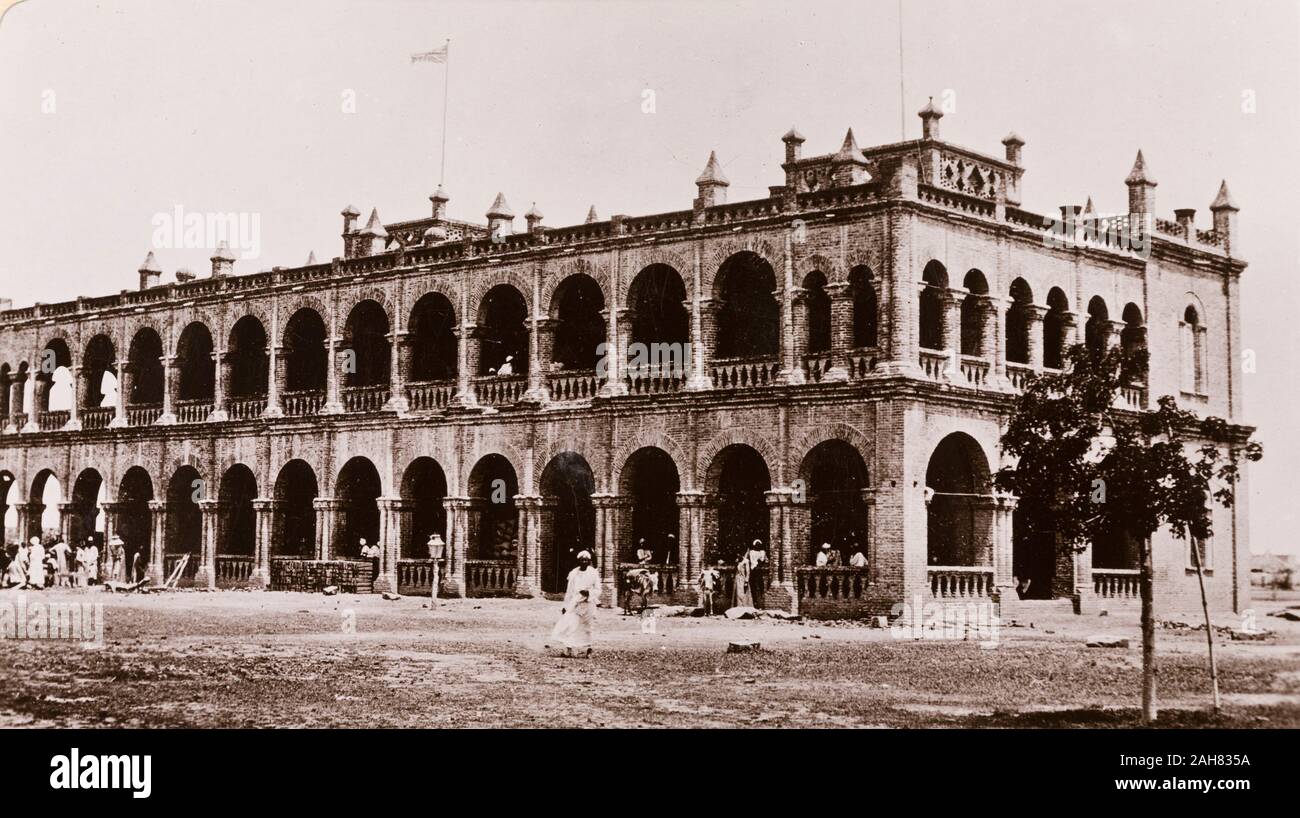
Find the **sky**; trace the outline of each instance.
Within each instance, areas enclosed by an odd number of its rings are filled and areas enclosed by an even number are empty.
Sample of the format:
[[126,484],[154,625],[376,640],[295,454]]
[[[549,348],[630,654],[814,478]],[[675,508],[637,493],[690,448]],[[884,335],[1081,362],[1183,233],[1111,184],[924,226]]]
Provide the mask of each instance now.
[[[851,125],[862,147],[920,135],[916,113],[931,95],[951,106],[942,123],[943,139],[998,156],[1011,129],[1024,138],[1025,207],[1044,214],[1091,197],[1100,212],[1126,210],[1125,178],[1140,147],[1156,180],[1159,215],[1194,206],[1203,230],[1220,180],[1226,177],[1240,213],[1244,344],[1256,354],[1256,372],[1244,374],[1247,420],[1258,426],[1266,457],[1250,472],[1252,550],[1300,553],[1300,505],[1289,495],[1300,439],[1291,429],[1300,359],[1299,285],[1300,5],[1294,0],[1044,2],[907,0],[902,3],[902,83],[899,2],[401,2],[397,0],[206,0],[23,0],[0,19],[0,292],[18,306],[135,288],[142,259],[155,243],[159,213],[244,213],[257,230],[235,270],[247,272],[341,255],[341,210],[349,203],[388,222],[427,216],[439,175],[444,79],[448,80],[445,185],[451,217],[479,221],[499,191],[520,217],[535,201],[553,227],[579,223],[593,204],[602,218],[688,209],[709,152],[716,149],[735,200],[759,198],[782,180],[780,136],[794,124],[806,136],[805,156],[836,150]],[[205,274],[210,249],[156,248],[166,282],[180,266]],[[440,47],[450,37],[450,65],[412,64],[409,55]]]

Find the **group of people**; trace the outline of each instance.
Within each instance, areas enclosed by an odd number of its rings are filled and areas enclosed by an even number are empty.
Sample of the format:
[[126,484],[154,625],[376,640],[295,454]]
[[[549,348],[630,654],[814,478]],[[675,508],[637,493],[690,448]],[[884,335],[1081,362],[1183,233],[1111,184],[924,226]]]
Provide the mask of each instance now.
[[[842,554],[839,549],[833,548],[831,544],[823,542],[816,556],[814,563],[816,567],[840,567],[842,563]],[[855,546],[852,554],[848,560],[848,566],[854,568],[866,568],[868,563],[867,558],[860,548]]]
[[[764,597],[767,584],[767,569],[768,557],[761,540],[755,539],[737,561],[729,607],[763,608],[765,603]],[[719,560],[716,566],[705,566],[698,579],[699,593],[699,606],[706,616],[716,615],[721,601],[717,597],[721,581],[721,569],[725,567],[725,561]]]
[[16,544],[6,547],[0,557],[0,587],[40,590],[49,587],[83,587],[98,584],[104,579],[128,580],[137,573],[143,575],[143,565],[126,566],[124,541],[116,535],[110,539],[101,563],[101,551],[94,536],[87,537],[86,541],[73,547],[60,539],[46,545],[40,537],[33,536],[27,545]]

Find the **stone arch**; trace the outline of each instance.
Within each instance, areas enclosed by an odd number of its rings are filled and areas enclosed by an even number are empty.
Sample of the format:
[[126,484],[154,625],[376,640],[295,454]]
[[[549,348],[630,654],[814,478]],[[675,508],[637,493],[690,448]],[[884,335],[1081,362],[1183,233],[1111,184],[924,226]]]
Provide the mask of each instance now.
[[868,468],[868,479],[871,479],[875,468],[874,459],[875,449],[874,442],[860,430],[848,424],[836,423],[828,426],[812,428],[804,431],[790,441],[788,450],[791,456],[791,463],[786,464],[786,474],[799,475],[799,466],[811,451],[819,444],[834,440],[844,442],[857,451]]
[[828,283],[846,280],[846,273],[837,262],[822,254],[814,253],[795,263],[794,278],[796,282],[804,280],[809,274],[820,271]]
[[267,304],[257,301],[244,300],[239,302],[235,302],[228,307],[223,318],[219,335],[220,342],[225,346],[229,346],[231,333],[238,322],[244,318],[250,316],[260,322],[270,342],[273,328],[270,311]]
[[[554,440],[545,442],[535,448],[533,454],[533,474],[539,483],[545,468],[556,458],[566,453],[578,456],[591,468],[596,485],[595,493],[602,493],[611,489],[606,484],[608,470],[606,458],[609,452],[604,447],[598,446],[593,449],[589,440],[570,435],[565,435]],[[520,471],[521,491],[523,487],[523,473]]]
[[769,240],[752,234],[743,238],[729,238],[715,243],[704,252],[702,261],[701,278],[701,293],[713,293],[716,277],[725,262],[735,254],[747,251],[755,254],[768,264],[776,274],[776,284],[781,287],[783,280],[780,272],[783,268],[782,252]]
[[301,309],[307,308],[316,311],[324,323],[328,333],[331,322],[332,310],[329,303],[318,294],[304,292],[287,296],[278,301],[276,309],[277,322],[276,327],[281,336],[276,339],[277,344],[283,345],[289,322],[293,315]]
[[532,316],[536,311],[533,296],[533,286],[531,276],[518,269],[507,269],[505,270],[492,270],[471,285],[468,296],[467,318],[478,315],[484,299],[493,288],[500,285],[507,285],[516,289],[524,299],[527,316]]
[[585,275],[592,279],[599,286],[607,308],[611,306],[611,295],[612,289],[608,265],[584,258],[567,259],[561,264],[544,266],[541,271],[541,287],[538,307],[544,312],[553,309],[556,292],[564,281],[575,275]]
[[490,444],[478,441],[468,447],[469,453],[459,457],[455,488],[456,494],[468,495],[470,476],[475,466],[482,460],[490,455],[496,454],[504,458],[514,470],[519,482],[519,492],[524,493],[531,493],[534,487],[529,483],[536,480],[535,473],[525,467],[536,462],[536,457],[531,460],[519,449],[512,444],[501,441],[494,441]]
[[166,318],[146,313],[130,317],[124,326],[123,343],[116,338],[112,338],[115,350],[120,360],[129,353],[130,348],[141,331],[147,329],[152,329],[162,342],[164,353],[172,350],[173,344],[170,334],[170,327]]
[[615,488],[621,485],[622,476],[630,457],[639,450],[645,448],[657,448],[663,450],[673,461],[678,471],[682,491],[692,491],[695,485],[693,464],[686,449],[672,436],[663,432],[639,432],[623,442],[611,455],[610,464],[610,487]]
[[775,441],[766,436],[758,434],[749,429],[733,428],[722,431],[698,449],[695,468],[694,486],[705,487],[709,486],[709,472],[718,454],[728,446],[738,444],[752,447],[763,459],[768,467],[773,485],[782,485],[785,479],[785,465]]
[[632,306],[629,302],[631,286],[637,275],[648,267],[662,265],[673,268],[682,279],[685,288],[687,300],[693,298],[694,288],[694,263],[692,257],[684,255],[669,247],[651,246],[641,248],[630,255],[630,259],[625,265],[618,284],[616,306],[621,307]]

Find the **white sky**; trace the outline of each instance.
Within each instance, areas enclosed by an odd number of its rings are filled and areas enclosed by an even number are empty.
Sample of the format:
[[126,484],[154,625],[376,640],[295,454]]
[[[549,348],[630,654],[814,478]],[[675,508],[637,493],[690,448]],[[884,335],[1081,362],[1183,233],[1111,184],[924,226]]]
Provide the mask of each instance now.
[[[339,212],[346,203],[390,221],[426,216],[437,179],[443,66],[410,64],[409,55],[452,40],[447,186],[452,217],[481,220],[498,189],[520,217],[535,199],[552,226],[579,223],[593,202],[601,216],[688,209],[709,151],[715,148],[732,183],[730,200],[757,198],[781,180],[782,134],[794,123],[807,138],[806,154],[831,152],[851,125],[862,147],[900,138],[897,2],[497,3],[134,0],[99,4],[82,0],[26,0],[7,12],[0,27],[0,295],[22,305],[133,288],[159,211],[248,212],[260,217],[261,258],[237,262],[237,272],[301,264],[313,248],[322,261],[341,253]],[[942,120],[943,138],[999,156],[1001,137],[1014,128],[1025,140],[1025,205],[1041,213],[1091,197],[1102,212],[1126,209],[1125,177],[1140,146],[1156,179],[1158,210],[1169,219],[1175,207],[1196,207],[1201,228],[1222,176],[1242,211],[1244,341],[1258,356],[1258,372],[1246,376],[1247,411],[1267,449],[1252,475],[1252,550],[1300,551],[1291,469],[1300,459],[1300,437],[1291,431],[1300,349],[1297,145],[1300,141],[1300,18],[1295,0],[1043,2],[905,0],[906,128],[916,137],[925,96],[954,92],[958,110]],[[181,265],[204,274],[210,250],[156,250],[166,282]],[[656,113],[641,112],[644,89],[655,90]],[[341,110],[348,90],[355,92],[356,113]],[[1254,92],[1255,113],[1241,110],[1245,91]]]

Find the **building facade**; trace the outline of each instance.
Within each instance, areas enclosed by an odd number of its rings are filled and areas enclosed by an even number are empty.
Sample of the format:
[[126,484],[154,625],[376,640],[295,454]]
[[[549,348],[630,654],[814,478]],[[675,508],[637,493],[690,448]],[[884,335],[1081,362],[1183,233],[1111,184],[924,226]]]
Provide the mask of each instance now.
[[[785,181],[762,200],[726,203],[728,182],[711,156],[690,210],[639,217],[618,216],[550,229],[535,205],[518,233],[506,197],[498,195],[483,224],[448,219],[448,198],[439,188],[429,218],[387,224],[343,210],[343,255],[325,263],[235,275],[233,253],[218,249],[209,275],[164,283],[150,253],[134,290],[0,312],[0,502],[11,511],[8,541],[27,541],[56,494],[63,537],[120,536],[158,584],[188,555],[181,577],[196,586],[429,591],[431,533],[446,539],[444,594],[539,594],[559,591],[579,549],[592,550],[611,601],[622,569],[647,548],[662,598],[694,599],[701,565],[723,562],[724,579],[753,539],[768,551],[761,603],[817,616],[879,615],[912,598],[1015,601],[1021,596],[1108,603],[1136,597],[1136,548],[1120,537],[1076,554],[1024,530],[1016,499],[993,492],[990,475],[1003,463],[997,443],[1015,394],[1033,374],[1059,366],[1070,343],[1145,345],[1152,363],[1124,392],[1119,410],[1140,408],[1164,393],[1197,412],[1225,417],[1241,441],[1240,260],[1234,250],[1236,207],[1223,186],[1212,206],[1212,228],[1197,229],[1194,209],[1156,218],[1155,187],[1141,154],[1128,178],[1128,212],[1107,217],[1077,206],[1048,218],[1021,209],[1022,139],[1009,134],[998,157],[943,142],[934,105],[922,110],[923,138],[861,150],[850,131],[838,152],[805,158],[797,131],[783,137]],[[1204,544],[1207,588],[1216,610],[1241,609],[1249,577],[1245,490],[1234,509],[1215,508],[1215,538]],[[1188,544],[1158,535],[1154,545],[1157,605],[1189,609],[1198,597]],[[358,559],[361,539],[382,545],[379,565]]]

